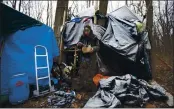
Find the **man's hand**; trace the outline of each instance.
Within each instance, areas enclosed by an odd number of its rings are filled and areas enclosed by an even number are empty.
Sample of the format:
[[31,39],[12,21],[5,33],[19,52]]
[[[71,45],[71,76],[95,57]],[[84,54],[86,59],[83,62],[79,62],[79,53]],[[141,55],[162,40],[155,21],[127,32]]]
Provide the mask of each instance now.
[[91,50],[89,53],[93,53],[94,49],[92,47]]
[[84,45],[83,43],[79,42],[78,41],[77,46],[79,46],[80,47]]

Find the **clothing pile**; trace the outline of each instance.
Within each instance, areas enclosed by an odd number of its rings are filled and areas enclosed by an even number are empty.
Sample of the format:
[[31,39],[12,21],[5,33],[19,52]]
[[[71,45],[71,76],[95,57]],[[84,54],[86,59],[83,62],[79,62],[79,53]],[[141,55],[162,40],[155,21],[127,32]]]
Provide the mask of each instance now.
[[76,99],[75,98],[76,95],[74,91],[68,92],[60,91],[55,92],[53,95],[52,95],[48,97],[48,104],[50,108],[57,108],[70,107],[72,102]]
[[95,95],[91,98],[88,101],[85,105],[84,107],[87,108],[100,108],[104,107],[106,108],[111,107],[109,108],[118,107],[124,104],[129,105],[139,106],[142,107],[150,100],[157,100],[161,99],[163,100],[167,100],[168,98],[166,95],[166,90],[156,83],[157,84],[149,84],[145,81],[141,79],[137,79],[137,78],[129,74],[127,74],[123,76],[112,76],[106,79],[101,79],[99,82],[99,88]]

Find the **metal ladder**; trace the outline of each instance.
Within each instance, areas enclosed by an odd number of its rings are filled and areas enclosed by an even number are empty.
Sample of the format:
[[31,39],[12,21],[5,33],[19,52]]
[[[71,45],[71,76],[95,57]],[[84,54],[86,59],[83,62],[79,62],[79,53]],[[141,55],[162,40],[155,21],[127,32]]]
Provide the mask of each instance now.
[[[50,73],[49,65],[48,56],[47,48],[44,46],[40,45],[37,45],[33,48],[35,48],[35,54],[34,52],[35,56],[35,65],[36,79],[36,90],[33,91],[33,95],[35,96],[39,96],[44,95],[50,92],[54,91],[54,86],[51,86]],[[47,79],[48,77],[49,81],[49,90],[47,90],[40,92],[39,89],[39,82],[38,81],[43,79]],[[46,57],[47,63],[47,65],[43,67],[38,67],[37,62],[37,57]],[[38,70],[40,70],[41,69],[47,69],[48,73],[48,75],[43,77],[38,77]],[[37,52],[37,48],[40,48],[38,47],[43,48],[44,48],[46,53],[41,55],[38,55]]]

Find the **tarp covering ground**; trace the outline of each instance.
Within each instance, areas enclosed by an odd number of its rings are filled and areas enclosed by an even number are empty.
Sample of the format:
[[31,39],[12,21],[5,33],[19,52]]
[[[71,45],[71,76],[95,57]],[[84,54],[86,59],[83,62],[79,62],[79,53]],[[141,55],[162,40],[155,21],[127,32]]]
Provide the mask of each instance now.
[[166,90],[159,85],[157,84],[149,84],[145,81],[137,78],[131,75],[127,74],[128,75],[120,76],[113,76],[106,79],[101,79],[99,83],[99,88],[95,95],[88,100],[84,107],[87,108],[111,108],[118,107],[125,104],[128,105],[132,105],[142,107],[149,101],[152,100],[161,100],[159,99],[167,100],[168,97],[166,95]]

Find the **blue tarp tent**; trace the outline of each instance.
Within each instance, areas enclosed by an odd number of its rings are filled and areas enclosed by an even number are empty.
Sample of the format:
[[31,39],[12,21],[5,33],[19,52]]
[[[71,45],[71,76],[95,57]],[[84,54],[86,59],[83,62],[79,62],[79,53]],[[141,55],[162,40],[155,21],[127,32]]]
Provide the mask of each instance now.
[[[10,27],[12,31],[8,30],[2,31],[4,38],[3,38],[5,43],[4,45],[2,54],[1,59],[1,66],[0,64],[1,70],[1,94],[8,94],[9,88],[9,79],[14,75],[22,73],[26,73],[28,75],[29,83],[35,85],[35,64],[34,51],[34,47],[37,45],[41,45],[46,47],[48,51],[48,52],[49,67],[51,71],[53,61],[53,57],[58,56],[59,56],[59,49],[57,45],[56,39],[54,35],[54,33],[52,29],[46,25],[43,24],[38,21],[27,16],[13,9],[8,7],[1,3],[1,6],[3,6],[3,20],[6,20],[4,21],[9,23],[0,26],[6,26],[3,28],[10,29]],[[38,57],[37,62],[39,67],[40,66],[46,66],[46,58],[44,57]],[[47,69],[43,69],[38,71],[39,76],[43,76],[47,75]],[[48,79],[44,79],[46,80],[40,80],[39,84],[42,85],[47,85],[48,83]],[[43,54],[45,53],[44,49],[38,49],[38,54]],[[9,14],[13,14],[12,20],[9,20],[11,16],[9,16]]]

